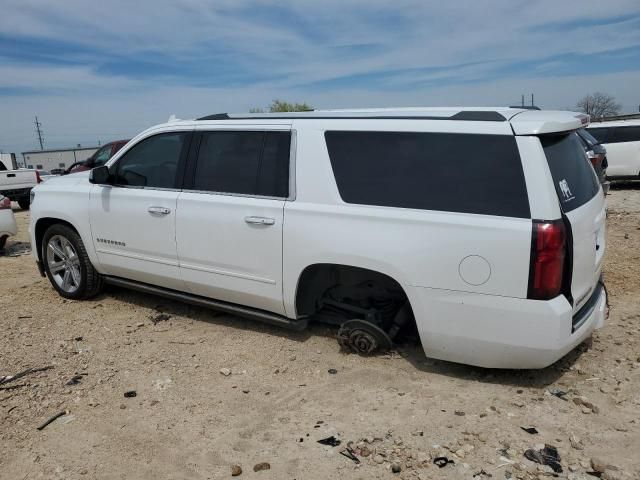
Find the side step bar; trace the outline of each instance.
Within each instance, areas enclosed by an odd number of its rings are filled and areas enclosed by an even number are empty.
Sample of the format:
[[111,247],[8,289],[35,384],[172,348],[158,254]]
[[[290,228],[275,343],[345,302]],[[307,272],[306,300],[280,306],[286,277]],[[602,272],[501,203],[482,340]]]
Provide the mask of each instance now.
[[109,276],[105,276],[104,281],[109,284],[159,296],[186,303],[209,308],[220,311],[233,314],[290,330],[299,331],[304,330],[308,324],[308,320],[306,317],[295,320],[290,319],[286,317],[261,310],[190,294],[117,277]]

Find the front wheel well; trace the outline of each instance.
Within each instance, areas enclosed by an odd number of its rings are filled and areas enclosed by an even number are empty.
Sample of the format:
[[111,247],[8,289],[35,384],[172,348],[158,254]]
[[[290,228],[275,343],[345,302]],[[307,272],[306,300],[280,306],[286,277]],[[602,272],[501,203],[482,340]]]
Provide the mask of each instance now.
[[56,218],[52,218],[47,217],[38,219],[35,226],[35,232],[36,248],[37,256],[40,261],[43,261],[42,254],[42,243],[45,233],[52,225],[59,224],[64,225],[72,229],[79,234],[76,228],[70,223],[66,221]]

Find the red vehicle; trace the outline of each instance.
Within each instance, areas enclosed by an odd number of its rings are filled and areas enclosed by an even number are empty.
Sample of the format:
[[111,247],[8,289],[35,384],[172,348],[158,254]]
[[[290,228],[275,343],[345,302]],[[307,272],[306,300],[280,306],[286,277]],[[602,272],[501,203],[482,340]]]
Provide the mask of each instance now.
[[92,156],[85,160],[72,164],[63,174],[75,173],[88,170],[89,170],[95,167],[104,165],[112,156],[126,144],[130,140],[120,140],[112,142],[106,144],[95,152]]

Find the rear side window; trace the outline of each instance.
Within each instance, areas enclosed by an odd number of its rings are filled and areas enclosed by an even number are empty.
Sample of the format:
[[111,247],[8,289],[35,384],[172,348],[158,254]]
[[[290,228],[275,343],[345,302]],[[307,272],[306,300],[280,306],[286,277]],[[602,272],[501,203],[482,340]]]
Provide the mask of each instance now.
[[593,169],[586,156],[576,133],[542,136],[540,140],[544,150],[560,203],[564,212],[569,212],[583,205],[593,198],[599,190],[599,184],[595,175]]
[[197,158],[193,188],[197,190],[213,192],[265,196],[284,198],[288,197],[290,140],[290,132],[234,131],[203,132]]
[[612,127],[611,129],[612,131],[610,136],[609,143],[613,143],[634,142],[640,141],[640,126],[625,126],[621,127]]
[[607,143],[608,138],[608,134],[609,128],[599,127],[595,127],[597,128],[590,128],[587,130],[592,136],[596,138],[599,143]]
[[325,137],[333,170],[341,197],[347,203],[525,218],[531,218],[525,181],[517,146],[513,136],[422,132],[380,132],[326,131]]

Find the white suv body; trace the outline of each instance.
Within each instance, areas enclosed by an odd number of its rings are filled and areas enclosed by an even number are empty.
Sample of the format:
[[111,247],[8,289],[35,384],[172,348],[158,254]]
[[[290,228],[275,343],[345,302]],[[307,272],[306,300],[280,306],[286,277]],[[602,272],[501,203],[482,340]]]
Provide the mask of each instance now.
[[373,344],[385,346],[414,319],[426,356],[487,367],[538,368],[551,364],[589,337],[606,319],[606,295],[601,278],[605,246],[605,203],[600,185],[573,131],[587,124],[589,118],[575,113],[508,109],[381,109],[231,116],[224,114],[154,126],[131,140],[103,168],[59,178],[36,187],[30,229],[37,263],[61,295],[81,299],[95,294],[103,281],[225,310],[291,328],[303,328],[313,320],[341,325],[341,343],[367,353]]
[[612,178],[621,178],[640,179],[640,119],[630,120],[599,122],[590,124],[588,130],[600,143],[606,147],[608,164],[607,171],[607,177]]

